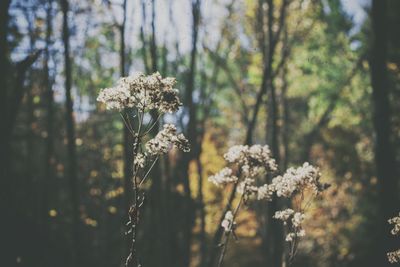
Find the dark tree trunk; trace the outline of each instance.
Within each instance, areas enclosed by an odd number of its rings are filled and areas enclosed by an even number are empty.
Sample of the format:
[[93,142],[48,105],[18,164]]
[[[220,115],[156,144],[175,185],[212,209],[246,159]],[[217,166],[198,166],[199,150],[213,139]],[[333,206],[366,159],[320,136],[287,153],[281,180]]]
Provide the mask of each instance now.
[[[290,115],[289,105],[287,97],[288,83],[287,79],[287,75],[288,71],[287,64],[284,63],[282,70],[282,102],[281,102],[283,113],[283,124],[282,131],[283,153],[284,157],[282,161],[282,170],[286,170],[290,161],[289,142]],[[286,26],[285,25],[283,44],[286,46],[288,39]],[[289,53],[289,48],[283,48],[282,58],[287,58]]]
[[196,162],[198,177],[198,203],[200,216],[200,231],[199,235],[200,251],[200,267],[205,267],[205,260],[207,248],[206,245],[206,216],[204,204],[203,189],[203,177],[202,173],[203,173],[202,163],[200,157],[201,153],[196,158]]
[[157,44],[156,40],[155,23],[155,0],[152,0],[152,3],[151,8],[152,6],[151,12],[151,31],[152,29],[150,48],[151,57],[152,67],[152,71],[154,72],[158,71],[158,67],[157,60],[158,62],[157,53]]
[[182,159],[182,171],[181,178],[183,183],[185,196],[184,194],[185,202],[183,208],[183,213],[185,217],[185,220],[183,232],[183,245],[182,266],[189,266],[191,253],[192,230],[194,222],[193,203],[191,196],[191,191],[189,183],[189,164],[191,160],[195,158],[199,146],[197,138],[197,129],[196,106],[193,99],[193,95],[195,88],[196,65],[197,55],[198,30],[200,19],[200,10],[201,0],[192,0],[192,47],[190,57],[190,62],[189,71],[186,82],[185,101],[188,111],[189,119],[186,132],[187,132],[187,137],[191,144],[191,151],[188,156],[185,155]]
[[72,76],[70,52],[70,37],[68,16],[69,8],[68,0],[61,0],[61,5],[63,16],[63,27],[62,38],[64,46],[65,75],[66,121],[67,135],[68,167],[67,176],[69,180],[70,194],[72,206],[72,215],[73,219],[72,223],[73,231],[72,229],[74,259],[76,266],[82,265],[82,257],[80,231],[80,206],[79,185],[77,169],[77,164],[75,138],[75,125],[73,111],[73,102],[71,90],[72,90]]
[[[133,138],[127,126],[124,124],[123,136],[124,148],[124,196],[125,200],[124,207],[126,211],[128,211],[132,203],[134,197],[133,194],[132,184],[133,166]],[[125,39],[126,17],[126,11],[127,0],[124,0],[123,5],[123,19],[122,23],[119,27],[120,33],[120,46],[119,50],[120,70],[120,77],[124,77],[127,75],[126,66],[126,52]],[[129,121],[132,120],[127,114],[124,120]],[[129,244],[131,242],[128,240]]]
[[[267,16],[268,26],[268,37],[269,43],[267,55],[267,81],[266,85],[270,91],[270,98],[268,102],[268,120],[266,133],[267,133],[266,139],[267,143],[271,145],[272,156],[276,159],[278,166],[280,166],[280,156],[278,134],[278,108],[276,91],[272,69],[275,51],[275,42],[272,29],[274,21],[273,17],[274,9],[274,5],[273,0],[268,0],[268,12]],[[280,222],[272,219],[272,218],[276,211],[280,209],[280,204],[277,197],[275,195],[272,200],[268,205],[266,216],[266,236],[264,241],[267,252],[267,258],[266,266],[277,267],[282,266],[283,252],[283,228]]]
[[144,0],[141,0],[142,19],[140,29],[140,38],[142,43],[141,52],[142,57],[145,70],[145,72],[148,74],[150,72],[150,68],[148,60],[147,51],[147,44],[145,35],[144,31],[144,27],[146,24],[146,11],[145,4],[146,4]]
[[[50,78],[49,66],[50,56],[50,50],[52,30],[52,0],[49,0],[47,4],[46,13],[46,35],[45,39],[46,45],[44,52],[44,73],[43,86],[45,89],[45,99],[47,107],[46,130],[47,132],[45,148],[45,158],[44,175],[42,183],[42,194],[40,211],[41,209],[41,220],[42,232],[46,234],[46,236],[50,236],[51,231],[49,217],[50,204],[52,199],[50,193],[56,191],[54,188],[50,191],[50,184],[54,184],[54,167],[53,169],[54,161],[54,133],[53,128],[54,122],[54,118],[53,114],[54,110],[53,106],[54,104],[54,95],[52,86],[52,82]],[[49,264],[46,260],[49,247],[44,246],[42,253],[42,257],[44,261],[44,266],[49,266]]]
[[50,51],[52,28],[52,7],[51,9],[52,0],[47,3],[48,4],[46,12],[46,45],[44,53],[44,78],[43,83],[46,90],[47,118],[47,123],[46,128],[47,132],[45,154],[45,171],[42,189],[42,221],[44,226],[46,226],[48,221],[49,201],[49,185],[53,178],[54,174],[53,163],[54,165],[54,133],[53,128],[54,122],[54,118],[53,114],[54,110],[54,94],[50,77],[49,67],[50,55]]
[[372,23],[373,37],[370,58],[373,104],[374,111],[375,143],[375,156],[376,170],[378,179],[380,204],[378,210],[378,224],[379,228],[378,232],[380,237],[378,248],[374,252],[374,266],[390,266],[386,258],[386,253],[392,250],[399,249],[395,246],[394,239],[390,235],[390,227],[386,220],[398,214],[399,210],[399,186],[399,180],[396,169],[395,154],[391,139],[392,132],[391,125],[391,115],[389,97],[389,86],[387,68],[386,64],[387,60],[387,28],[386,19],[387,13],[386,9],[387,5],[387,0],[372,0]]
[[[170,197],[171,198],[169,182],[170,177],[168,173],[169,163],[164,157],[152,168],[150,176],[152,180],[150,191],[147,197],[147,204],[145,208],[145,220],[149,222],[145,224],[144,230],[145,242],[144,250],[146,255],[145,264],[153,266],[175,266],[172,262],[172,254],[178,249],[171,245],[177,238],[179,229],[173,229],[173,223],[167,219],[173,215],[177,207],[171,207]],[[146,2],[141,0],[142,12],[142,24],[140,30],[140,36],[142,43],[141,54],[146,73],[149,74],[159,71],[159,65],[156,36],[156,2],[153,0],[151,2],[151,34],[148,42],[144,30],[146,23]],[[150,135],[154,137],[158,133],[160,122],[157,122],[150,132]],[[167,64],[166,59],[166,53],[162,59],[163,63],[161,74],[166,75]],[[151,111],[152,122],[158,120],[159,114],[155,111]],[[160,224],[159,221],[165,221],[165,224]],[[154,240],[154,242],[149,242],[145,240]]]
[[[0,68],[1,72],[0,79],[0,114],[2,122],[6,122],[8,118],[8,104],[9,72],[8,44],[7,40],[8,30],[9,13],[8,12],[11,0],[0,1]],[[9,166],[8,162],[9,154],[9,148],[11,133],[6,127],[2,127],[0,131],[0,145],[2,149],[0,149],[0,172],[1,188],[2,192],[1,197],[1,203],[7,203],[6,199],[5,199],[8,194],[6,191],[10,192],[13,190],[7,186],[9,180],[8,177],[8,170]],[[8,123],[4,124],[8,126]]]

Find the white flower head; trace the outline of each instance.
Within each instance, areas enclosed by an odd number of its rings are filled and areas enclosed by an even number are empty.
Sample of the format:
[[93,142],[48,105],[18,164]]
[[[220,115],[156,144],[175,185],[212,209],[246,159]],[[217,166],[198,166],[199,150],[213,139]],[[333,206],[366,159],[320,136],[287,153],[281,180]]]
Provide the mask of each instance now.
[[263,186],[259,187],[258,186],[257,193],[257,198],[258,200],[262,200],[265,199],[269,201],[272,200],[273,195],[275,190],[273,185],[264,184]]
[[145,154],[141,153],[138,153],[135,157],[134,161],[134,165],[139,167],[140,168],[144,168],[146,162],[146,158]]
[[274,216],[272,217],[274,218],[283,221],[285,225],[286,224],[290,217],[295,213],[295,211],[289,208],[281,211],[276,211]]
[[237,145],[230,148],[224,157],[229,163],[234,163],[238,165],[241,169],[244,174],[248,177],[254,177],[262,173],[267,172],[273,172],[277,170],[277,166],[274,159],[271,157],[271,153],[269,148],[266,144],[265,146],[257,145],[250,146],[244,145]]
[[258,189],[255,185],[254,186],[255,180],[252,178],[246,178],[238,185],[237,190],[237,192],[241,194],[247,195],[248,196],[257,193]]
[[128,77],[120,78],[115,87],[103,89],[100,92],[97,100],[106,104],[107,109],[113,109],[122,110],[125,108],[130,108],[135,107],[141,109],[146,109],[151,110],[156,109],[162,113],[169,113],[176,112],[182,104],[179,99],[177,90],[173,88],[176,82],[174,78],[166,77],[168,78],[162,78],[160,74],[158,72],[147,76],[142,73],[138,73]]
[[297,228],[297,227],[301,227],[301,223],[304,221],[305,217],[305,215],[304,214],[300,212],[295,212],[297,213],[294,213],[292,220],[292,225]]
[[238,179],[236,176],[232,175],[232,169],[226,167],[214,175],[210,176],[208,179],[208,180],[216,185],[222,185],[230,183],[235,183]]
[[221,225],[224,229],[225,232],[227,232],[231,231],[234,224],[233,217],[233,213],[231,211],[227,211],[225,214],[224,220],[222,221]]
[[285,240],[288,242],[292,242],[293,241],[297,238],[300,237],[304,237],[305,235],[305,230],[303,229],[300,230],[295,232],[289,232],[287,235]]
[[177,134],[177,128],[172,124],[165,124],[160,132],[152,139],[147,142],[145,146],[149,154],[153,155],[157,155],[166,154],[172,147],[176,147],[186,152],[190,151],[189,143],[187,139],[185,138],[183,134]]
[[302,167],[296,168],[289,168],[283,176],[278,176],[273,179],[272,182],[275,188],[276,192],[278,196],[289,197],[296,191],[299,191],[309,186],[315,193],[319,192],[319,182],[320,174],[318,168],[313,167],[313,166],[306,162]]
[[388,260],[390,263],[396,263],[400,262],[400,249],[392,252],[388,252],[387,254]]
[[394,217],[388,220],[389,224],[390,224],[394,225],[392,231],[391,229],[391,234],[394,235],[399,235],[400,233],[400,214],[399,212],[399,216]]
[[108,110],[113,109],[122,110],[127,107],[133,107],[134,105],[134,99],[130,94],[129,89],[128,91],[126,87],[119,86],[115,86],[117,87],[110,88],[106,88],[101,90],[97,98],[97,101],[105,103]]

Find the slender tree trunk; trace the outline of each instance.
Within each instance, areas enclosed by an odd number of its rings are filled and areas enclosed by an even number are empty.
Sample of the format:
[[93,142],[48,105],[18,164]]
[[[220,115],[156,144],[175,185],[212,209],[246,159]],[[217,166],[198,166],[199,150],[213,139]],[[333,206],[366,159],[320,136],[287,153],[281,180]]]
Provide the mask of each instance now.
[[142,19],[140,29],[140,36],[142,44],[141,52],[144,66],[146,74],[150,72],[150,68],[148,60],[147,51],[147,44],[145,35],[144,31],[144,27],[146,24],[146,15],[145,0],[141,0]]
[[[171,230],[165,226],[170,226],[170,224],[163,225],[158,222],[168,220],[168,214],[163,213],[168,207],[167,202],[162,201],[166,191],[163,190],[163,180],[162,178],[165,174],[165,169],[162,170],[163,164],[158,163],[152,168],[151,176],[153,179],[149,199],[150,211],[149,236],[156,241],[150,244],[153,255],[157,255],[157,257],[151,257],[151,263],[155,266],[171,266],[171,257],[170,259],[171,250],[167,249],[168,243],[168,234],[165,232]],[[146,61],[151,63],[151,71],[154,73],[159,71],[156,31],[156,0],[151,0],[151,31],[149,48],[150,54],[150,60]],[[160,124],[158,121],[151,132],[151,136],[155,136],[159,130]],[[154,111],[150,113],[154,122],[159,117],[158,113]]]
[[395,247],[394,238],[390,237],[390,227],[387,222],[387,219],[396,215],[399,211],[399,190],[399,181],[396,168],[395,154],[391,138],[392,133],[391,124],[391,114],[389,98],[389,86],[387,68],[387,24],[386,20],[387,12],[387,0],[372,0],[372,25],[373,35],[370,59],[371,74],[374,115],[374,124],[376,136],[375,145],[375,156],[376,170],[378,179],[380,203],[379,210],[379,217],[378,221],[380,240],[378,249],[374,250],[374,258],[375,262],[374,266],[390,266],[386,258],[386,253],[397,248]]
[[185,156],[182,161],[182,179],[185,195],[185,202],[183,208],[184,217],[186,217],[184,225],[183,236],[183,245],[182,266],[189,266],[190,262],[191,252],[192,230],[194,222],[193,203],[191,196],[191,191],[189,181],[189,166],[190,162],[195,156],[198,150],[197,129],[196,106],[193,99],[193,95],[195,84],[196,67],[197,53],[198,31],[200,19],[200,13],[201,0],[192,0],[192,48],[190,56],[190,63],[186,86],[185,97],[185,103],[188,109],[189,120],[187,127],[187,136],[192,145],[191,151],[188,156]]
[[[196,162],[198,177],[197,207],[200,219],[200,226],[199,241],[200,251],[199,256],[200,258],[199,267],[205,267],[206,265],[207,248],[206,217],[206,213],[204,199],[203,178],[203,166],[201,161],[202,147],[203,142],[205,133],[205,124],[208,117],[211,106],[210,107],[211,103],[205,103],[208,96],[210,102],[212,97],[210,94],[207,96],[206,87],[207,89],[207,77],[204,71],[201,75],[200,94],[200,100],[203,107],[203,116],[199,124],[199,131],[198,150],[196,154]],[[219,70],[219,65],[214,65],[213,74],[211,83],[215,85]],[[217,51],[220,47],[220,41],[217,45]]]
[[203,170],[202,165],[200,157],[200,153],[196,158],[197,171],[198,175],[198,201],[200,217],[200,233],[199,237],[200,249],[200,267],[205,267],[205,260],[207,248],[206,245],[206,218],[204,201],[203,192],[203,174],[202,176]]
[[73,221],[73,250],[75,259],[75,265],[78,266],[82,265],[82,254],[81,247],[82,247],[80,235],[80,206],[79,185],[77,169],[77,163],[75,139],[75,125],[73,111],[73,102],[71,90],[72,90],[72,76],[70,52],[70,39],[68,15],[69,9],[69,5],[68,0],[61,0],[61,6],[63,14],[63,31],[62,36],[64,47],[65,73],[65,79],[66,115],[67,137],[68,142],[67,146],[68,154],[68,171],[67,173],[69,181],[71,202],[72,203]]
[[[155,266],[173,266],[172,261],[172,254],[176,247],[171,247],[172,240],[177,238],[177,232],[171,229],[172,224],[168,219],[173,213],[175,209],[170,204],[170,191],[168,169],[168,162],[163,157],[152,169],[150,176],[152,177],[152,182],[148,199],[148,206],[146,209],[148,223],[146,223],[145,232],[147,238],[155,241],[153,242],[146,242],[145,248],[147,257],[145,264]],[[150,41],[147,43],[144,27],[146,23],[146,2],[141,0],[142,12],[142,23],[140,31],[140,36],[142,43],[142,57],[145,70],[147,74],[154,73],[159,71],[158,56],[156,36],[156,0],[151,0],[151,30]],[[150,132],[150,136],[154,136],[158,133],[160,122],[157,122]],[[166,76],[166,54],[165,56],[161,73]],[[152,110],[151,115],[153,121],[158,120],[159,114]],[[160,224],[159,221],[165,221],[165,224]]]
[[[287,64],[284,64],[282,71],[282,99],[283,121],[282,138],[283,146],[284,154],[283,152],[284,157],[282,163],[282,170],[286,170],[290,161],[289,142],[290,113],[289,106],[287,97],[288,83],[287,79],[287,75],[288,71]],[[282,57],[287,59],[287,54],[289,53],[289,49],[285,48],[288,40],[287,35],[287,30],[285,25],[283,44],[284,42],[284,47],[285,46]]]
[[52,82],[50,80],[49,64],[50,58],[50,51],[52,28],[52,0],[49,0],[47,4],[48,4],[46,11],[46,45],[44,53],[44,80],[43,82],[46,89],[47,118],[47,123],[46,127],[47,133],[46,141],[45,162],[45,172],[42,189],[43,190],[42,199],[42,215],[43,225],[46,226],[48,221],[49,201],[49,184],[53,177],[54,173],[53,167],[54,161],[54,132],[53,130],[54,118],[53,114],[54,110],[54,94],[52,86]]
[[[0,2],[0,68],[2,72],[0,76],[0,113],[1,119],[3,123],[7,121],[9,116],[8,111],[8,101],[9,75],[8,71],[9,69],[8,46],[7,38],[8,32],[8,28],[9,14],[8,12],[11,0],[4,0]],[[7,196],[10,194],[5,191],[11,192],[10,187],[8,186],[10,179],[6,176],[8,176],[9,163],[8,163],[10,143],[11,131],[3,126],[0,132],[0,145],[2,149],[0,149],[0,178],[1,182],[0,185],[2,193],[1,196],[1,203],[7,203]],[[8,126],[8,123],[4,124]]]
[[155,19],[155,0],[152,0],[152,3],[151,8],[152,6],[151,12],[151,28],[152,32],[151,36],[150,51],[151,55],[152,71],[154,72],[158,71],[158,63],[157,65],[158,58],[156,38]]
[[[52,0],[49,0],[47,4],[46,13],[46,39],[45,37],[46,46],[44,52],[44,76],[43,85],[46,90],[45,92],[47,109],[46,128],[47,134],[45,148],[45,158],[44,175],[42,183],[41,214],[41,220],[42,232],[49,237],[51,233],[50,223],[49,219],[50,201],[51,198],[50,193],[56,189],[50,190],[50,182],[53,182],[54,174],[53,163],[54,165],[54,133],[53,129],[54,119],[53,113],[54,97],[52,83],[50,80],[49,64],[50,58],[50,50],[52,30]],[[44,266],[49,266],[47,254],[48,252],[48,247],[44,246],[42,257],[44,261]]]
[[[274,54],[275,42],[272,29],[274,21],[273,17],[274,9],[274,4],[273,0],[268,0],[268,12],[267,16],[268,24],[268,37],[269,43],[267,55],[268,59],[267,60],[268,67],[267,68],[267,81],[266,85],[269,89],[270,93],[268,112],[269,123],[267,123],[267,127],[266,134],[267,132],[266,140],[271,146],[272,155],[276,160],[279,167],[280,165],[280,156],[278,134],[278,109],[276,91],[272,69]],[[265,246],[268,252],[267,259],[267,266],[276,267],[282,266],[283,250],[283,228],[280,222],[271,218],[280,207],[278,199],[275,195],[272,200],[268,205],[266,216],[266,235]]]
[[[124,184],[125,210],[128,211],[132,203],[133,193],[132,186],[133,164],[133,138],[127,126],[124,124],[123,136],[124,144]],[[126,54],[125,39],[126,17],[126,12],[127,0],[124,0],[123,5],[123,21],[119,27],[120,33],[120,46],[119,50],[120,64],[120,77],[124,77],[127,75],[126,66]],[[125,120],[130,120],[130,118],[126,116]],[[128,240],[129,244],[131,242]]]

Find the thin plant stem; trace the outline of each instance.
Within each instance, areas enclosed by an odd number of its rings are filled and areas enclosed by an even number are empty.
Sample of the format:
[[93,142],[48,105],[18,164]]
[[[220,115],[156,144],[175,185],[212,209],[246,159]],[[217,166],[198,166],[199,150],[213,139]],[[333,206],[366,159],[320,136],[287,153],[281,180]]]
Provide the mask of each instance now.
[[131,134],[134,136],[134,134],[135,134],[133,129],[132,128],[130,124],[128,124],[128,123],[124,117],[123,114],[119,113],[125,125]]
[[223,245],[222,251],[219,259],[218,266],[219,267],[221,267],[224,259],[224,257],[226,253],[227,248],[230,236],[230,232],[226,234],[225,235],[225,241]]
[[141,180],[139,184],[139,189],[140,187],[144,182],[150,173],[157,161],[159,157],[156,157],[152,164],[145,175],[143,179]]
[[[132,235],[131,245],[130,248],[130,252],[125,263],[125,266],[128,267],[132,260],[135,266],[138,262],[136,254],[136,240],[139,223],[139,210],[138,212],[139,207],[138,203],[139,197],[139,188],[137,182],[137,175],[139,171],[139,168],[136,164],[133,168],[133,180],[132,178],[134,197],[134,202],[130,209],[128,214],[129,216],[129,223],[131,228],[130,231]],[[134,150],[133,148],[134,160],[139,150],[141,139],[141,132],[143,123],[144,111],[144,106],[140,113],[138,109],[138,130],[137,134],[135,134],[130,123],[128,123],[133,132],[134,140]]]
[[143,136],[147,135],[157,124],[162,115],[163,114],[159,114],[155,121],[151,124],[151,125],[143,134]]
[[239,202],[236,207],[233,214],[233,218],[230,227],[230,232],[229,230],[226,234],[225,232],[225,240],[218,263],[218,267],[221,267],[225,256],[229,240],[230,236],[234,229],[233,228],[233,224],[240,208],[242,203],[244,199],[244,193],[246,189],[246,185],[243,190],[243,193],[240,198]]

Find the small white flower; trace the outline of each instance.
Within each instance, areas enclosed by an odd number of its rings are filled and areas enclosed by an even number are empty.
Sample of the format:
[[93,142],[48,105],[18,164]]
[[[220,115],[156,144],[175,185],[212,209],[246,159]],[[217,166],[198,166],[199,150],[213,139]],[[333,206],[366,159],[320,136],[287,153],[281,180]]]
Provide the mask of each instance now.
[[147,142],[145,146],[149,154],[154,155],[159,155],[167,153],[170,149],[174,146],[186,152],[190,151],[189,143],[187,139],[186,139],[182,133],[177,135],[177,131],[176,127],[172,124],[165,124],[160,132],[152,139]]
[[233,219],[233,215],[231,211],[227,211],[225,215],[224,219],[221,224],[222,227],[224,228],[225,232],[228,232],[232,230],[232,227],[234,223]]
[[296,232],[292,232],[288,233],[285,240],[288,242],[291,242],[295,240],[293,239],[300,237],[304,237],[305,235],[305,231],[302,229]]
[[[396,216],[388,220],[388,223],[394,225],[392,231],[391,229],[391,234],[394,235],[400,235],[400,214],[399,212],[399,216]],[[396,263],[400,262],[400,249],[395,251],[387,253],[387,256],[390,263]]]
[[396,263],[400,262],[400,249],[392,252],[387,253],[388,261],[391,263]]
[[238,179],[236,176],[232,175],[232,170],[229,168],[226,167],[214,175],[209,177],[208,180],[216,185],[221,185],[231,183],[235,183]]
[[257,145],[250,146],[244,145],[237,145],[230,148],[224,157],[229,163],[234,163],[240,165],[241,169],[245,176],[250,177],[254,177],[265,172],[273,172],[277,170],[277,166],[274,159],[271,158],[271,153],[269,148],[266,144],[265,146]]
[[253,178],[246,178],[245,180],[241,182],[237,188],[237,192],[241,194],[250,195],[258,192],[258,188],[254,185],[255,181]]
[[394,226],[395,227],[391,230],[391,234],[394,235],[399,235],[400,233],[400,214],[399,212],[399,216],[395,217],[392,218],[388,220],[389,224],[393,224]]
[[126,87],[116,86],[118,87],[110,88],[106,88],[100,91],[100,92],[97,98],[97,101],[105,103],[107,109],[113,109],[122,110],[127,107],[133,107],[134,105],[134,101]]
[[134,161],[134,165],[138,166],[140,168],[144,168],[146,160],[146,156],[142,153],[138,153],[135,158]]
[[257,191],[257,199],[260,200],[264,199],[268,200],[272,200],[272,198],[274,191],[275,191],[273,186],[272,185],[264,184],[264,185],[258,188]]
[[274,214],[273,218],[283,221],[285,225],[286,223],[290,217],[294,214],[294,210],[287,208],[289,209],[287,209],[280,211],[276,211],[275,216]]
[[300,227],[305,217],[305,215],[304,214],[300,212],[296,212],[293,216],[292,221],[292,225],[297,228],[298,227]]

